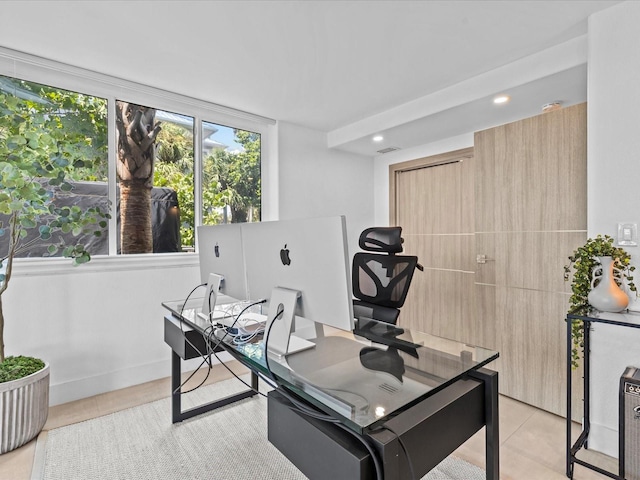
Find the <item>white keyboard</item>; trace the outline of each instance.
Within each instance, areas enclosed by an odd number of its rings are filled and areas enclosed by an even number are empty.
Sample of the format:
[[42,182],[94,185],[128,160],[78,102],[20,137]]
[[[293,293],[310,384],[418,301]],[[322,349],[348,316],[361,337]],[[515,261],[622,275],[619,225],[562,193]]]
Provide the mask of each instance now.
[[234,317],[227,317],[223,318],[215,319],[215,322],[228,327],[232,326],[240,328],[254,327],[262,324],[263,326],[266,324],[267,316],[262,314],[250,312],[244,312],[241,316],[236,322]]

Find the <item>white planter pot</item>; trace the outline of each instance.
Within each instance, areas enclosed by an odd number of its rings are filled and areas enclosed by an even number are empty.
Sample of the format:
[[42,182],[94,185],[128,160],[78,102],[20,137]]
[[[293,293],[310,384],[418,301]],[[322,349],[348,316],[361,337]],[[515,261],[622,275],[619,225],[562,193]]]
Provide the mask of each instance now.
[[37,436],[44,426],[48,417],[49,403],[49,381],[50,373],[49,364],[46,363],[43,369],[28,376],[11,382],[0,383],[0,454],[13,450],[25,444]]

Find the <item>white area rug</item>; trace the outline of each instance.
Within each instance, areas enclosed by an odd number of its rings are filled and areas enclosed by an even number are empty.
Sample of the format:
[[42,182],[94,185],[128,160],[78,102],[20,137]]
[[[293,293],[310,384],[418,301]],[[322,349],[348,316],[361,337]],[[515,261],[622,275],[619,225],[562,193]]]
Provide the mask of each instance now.
[[[46,480],[102,480],[109,479],[130,480],[263,479],[294,480],[307,478],[267,440],[266,398],[254,397],[175,425],[171,424],[171,402],[168,398],[91,420],[45,432],[39,437],[32,478]],[[486,477],[483,470],[459,459],[448,457],[423,479],[434,480],[481,480]],[[244,389],[241,383],[234,379],[204,387],[183,396],[183,410]]]

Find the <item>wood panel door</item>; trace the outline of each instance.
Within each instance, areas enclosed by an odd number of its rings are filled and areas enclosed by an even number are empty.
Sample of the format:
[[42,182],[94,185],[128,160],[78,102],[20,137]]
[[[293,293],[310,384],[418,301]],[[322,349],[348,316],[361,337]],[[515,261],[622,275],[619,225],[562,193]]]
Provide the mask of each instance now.
[[[563,280],[563,268],[573,250],[586,241],[586,105],[582,104],[476,133],[474,148],[390,166],[390,225],[402,225],[406,252],[418,256],[426,271],[416,273],[399,321],[400,325],[500,351],[500,358],[491,365],[500,372],[500,393],[560,415],[566,415],[565,318],[571,286]],[[581,406],[577,380],[573,405]],[[579,419],[582,413],[576,407],[573,419]],[[576,381],[582,372],[575,371]]]
[[511,397],[560,415],[565,415],[566,357],[565,352],[566,332],[565,319],[571,286],[563,281],[563,266],[574,249],[586,241],[586,103],[476,133],[474,142],[476,167],[475,220],[476,253],[488,260],[476,266],[476,295],[478,322],[478,344],[499,350],[500,392]]
[[404,253],[417,256],[425,271],[416,271],[405,304],[401,310],[399,324],[425,332],[470,343],[476,336],[476,317],[474,313],[474,278],[475,274],[473,149],[462,150],[390,166],[390,224],[403,227]]

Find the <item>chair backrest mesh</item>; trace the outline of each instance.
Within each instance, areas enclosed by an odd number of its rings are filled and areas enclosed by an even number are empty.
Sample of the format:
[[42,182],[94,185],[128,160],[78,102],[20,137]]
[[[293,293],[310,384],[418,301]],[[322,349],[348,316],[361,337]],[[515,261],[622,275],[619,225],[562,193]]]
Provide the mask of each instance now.
[[377,305],[395,308],[401,307],[404,303],[417,262],[417,256],[383,255],[362,252],[354,254],[352,277],[353,290],[354,296],[360,300]]

